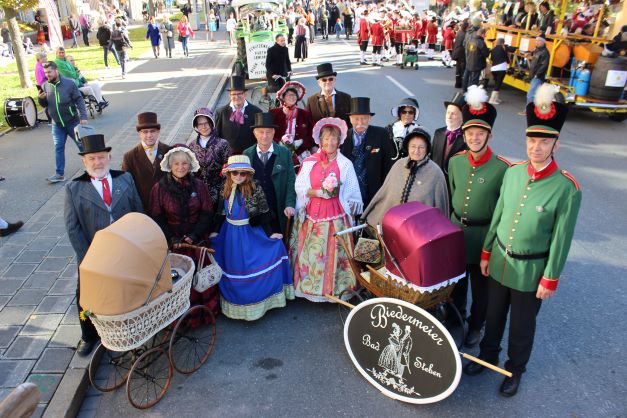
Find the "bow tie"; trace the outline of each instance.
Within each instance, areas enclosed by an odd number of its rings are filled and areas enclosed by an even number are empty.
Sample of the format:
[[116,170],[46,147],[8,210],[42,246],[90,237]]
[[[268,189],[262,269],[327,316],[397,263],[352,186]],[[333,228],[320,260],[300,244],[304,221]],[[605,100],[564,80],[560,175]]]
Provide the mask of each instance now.
[[446,133],[447,143],[449,145],[453,144],[452,143],[461,132],[461,128],[459,128],[457,129],[452,131],[447,129]]

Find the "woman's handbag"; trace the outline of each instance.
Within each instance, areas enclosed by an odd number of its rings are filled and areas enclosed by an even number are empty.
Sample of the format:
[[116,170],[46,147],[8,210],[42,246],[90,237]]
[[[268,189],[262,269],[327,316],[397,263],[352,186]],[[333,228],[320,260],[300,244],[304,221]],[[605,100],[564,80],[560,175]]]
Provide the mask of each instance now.
[[[200,253],[198,267],[192,283],[194,290],[201,293],[205,291],[219,282],[223,272],[221,268],[215,260],[211,252],[207,251],[207,248],[203,247]],[[205,261],[208,255],[210,261],[210,265],[205,265]]]
[[178,37],[178,41],[181,42],[183,41],[183,39],[182,35],[179,34]]
[[379,240],[360,237],[359,238],[355,246],[354,252],[353,259],[357,261],[369,264],[378,264],[381,260],[381,248]]

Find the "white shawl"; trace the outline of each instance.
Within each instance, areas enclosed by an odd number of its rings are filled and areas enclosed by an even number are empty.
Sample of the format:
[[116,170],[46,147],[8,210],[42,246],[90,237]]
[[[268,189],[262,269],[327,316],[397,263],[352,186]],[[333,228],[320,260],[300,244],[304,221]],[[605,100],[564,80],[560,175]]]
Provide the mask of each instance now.
[[[353,224],[353,214],[362,214],[363,208],[363,204],[358,181],[352,162],[338,151],[336,160],[340,171],[340,180],[341,184],[339,192],[339,197],[340,203]],[[310,180],[311,169],[318,162],[305,160],[301,165],[301,169],[295,181],[295,189],[297,197],[296,204],[296,210],[301,221],[304,220],[306,207],[309,201],[307,194],[308,190],[312,188]]]

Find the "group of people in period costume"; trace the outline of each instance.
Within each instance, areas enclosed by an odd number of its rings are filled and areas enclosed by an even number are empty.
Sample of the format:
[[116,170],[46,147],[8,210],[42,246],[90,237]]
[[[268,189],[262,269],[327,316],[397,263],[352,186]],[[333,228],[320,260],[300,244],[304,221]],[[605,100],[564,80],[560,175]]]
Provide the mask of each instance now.
[[[515,395],[532,350],[536,316],[542,301],[554,294],[572,239],[581,197],[579,186],[571,174],[559,169],[552,156],[559,148],[559,136],[568,108],[554,101],[551,86],[541,86],[527,109],[527,161],[514,164],[495,154],[489,146],[497,113],[483,87],[469,86],[467,92],[445,102],[445,125],[432,136],[418,123],[419,105],[415,98],[405,98],[392,108],[393,121],[386,127],[373,126],[369,97],[353,97],[336,89],[337,74],[329,62],[316,67],[320,91],[309,97],[305,110],[296,106],[307,94],[302,83],[288,82],[277,92],[282,106],[266,114],[246,100],[245,79],[233,75],[228,83],[230,102],[213,113],[204,107],[194,113],[192,126],[198,135],[187,145],[168,146],[159,141],[160,125],[155,112],[138,114],[139,143],[124,155],[121,172],[109,169],[110,154],[101,135],[83,137],[80,153],[87,172],[67,185],[66,226],[80,264],[95,233],[130,211],[147,212],[163,230],[172,250],[198,257],[176,244],[211,246],[223,273],[220,283],[202,293],[192,291],[192,303],[203,304],[233,319],[255,320],[297,296],[315,302],[329,301],[326,296],[344,297],[359,285],[351,268],[352,239],[344,246],[338,245],[333,235],[362,221],[376,228],[390,208],[407,202],[418,201],[437,208],[464,232],[467,278],[458,282],[452,296],[456,306],[468,322],[467,347],[480,343],[480,358],[496,364],[507,316],[511,311],[507,369],[514,374],[500,385],[503,396]],[[82,355],[90,352],[97,337],[88,319],[81,322],[83,337],[78,350]],[[474,376],[485,369],[480,364],[468,363],[463,371]],[[468,286],[472,300],[466,315]]]

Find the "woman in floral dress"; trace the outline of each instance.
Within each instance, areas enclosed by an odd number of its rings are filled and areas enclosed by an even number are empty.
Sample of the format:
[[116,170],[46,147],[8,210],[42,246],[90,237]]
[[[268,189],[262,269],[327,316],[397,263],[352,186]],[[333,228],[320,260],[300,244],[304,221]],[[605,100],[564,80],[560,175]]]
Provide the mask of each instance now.
[[[347,134],[346,122],[338,118],[324,118],[317,122],[313,129],[314,142],[321,147],[318,152],[304,160],[296,180],[297,203],[296,208],[298,213],[290,243],[290,259],[293,266],[295,295],[316,302],[327,302],[326,294],[338,296],[346,289],[355,289],[356,279],[350,267],[349,256],[333,235],[337,232],[350,227],[353,222],[353,215],[361,213],[363,204],[356,175],[352,163],[338,151]],[[352,240],[348,245],[352,249]]]

